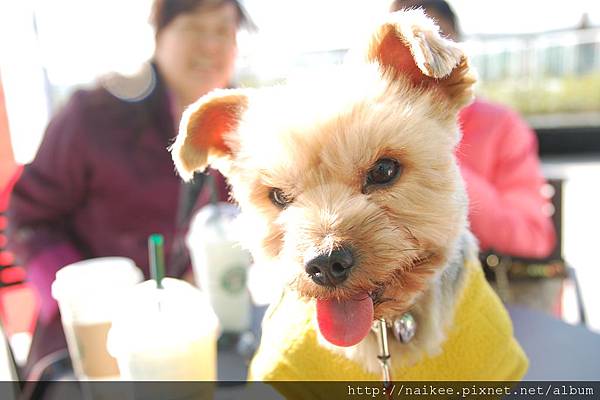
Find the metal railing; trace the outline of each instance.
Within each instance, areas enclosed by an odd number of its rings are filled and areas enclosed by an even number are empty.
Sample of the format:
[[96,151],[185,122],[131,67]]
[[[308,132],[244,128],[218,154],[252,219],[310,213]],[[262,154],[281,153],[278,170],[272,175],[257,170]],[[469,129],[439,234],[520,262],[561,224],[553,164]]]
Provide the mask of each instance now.
[[589,28],[558,31],[535,34],[528,34],[505,36],[491,36],[471,37],[465,42],[465,46],[482,81],[491,82],[510,78],[521,79],[542,79],[550,77],[561,77],[583,75],[594,72],[600,72],[600,28]]

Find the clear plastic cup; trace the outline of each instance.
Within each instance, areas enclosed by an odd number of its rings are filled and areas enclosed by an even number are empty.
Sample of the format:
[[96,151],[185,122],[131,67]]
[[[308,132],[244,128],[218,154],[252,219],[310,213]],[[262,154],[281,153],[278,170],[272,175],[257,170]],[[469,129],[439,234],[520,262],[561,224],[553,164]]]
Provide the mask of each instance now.
[[218,327],[218,320],[207,298],[201,291],[184,281],[165,277],[162,281],[163,289],[158,289],[154,280],[146,281],[129,290],[120,312],[114,317],[108,340],[108,350],[117,360],[122,380],[134,381],[216,381],[216,359]]
[[122,301],[120,297],[124,290],[132,287],[143,280],[143,274],[131,259],[120,257],[105,257],[81,261],[64,267],[58,271],[51,288],[53,297],[57,300],[61,314],[61,318],[70,355],[77,378],[82,380],[91,379],[118,379],[119,373],[116,361],[108,352],[106,346],[107,335],[111,326],[113,313]]
[[221,329],[225,332],[241,333],[251,328],[251,300],[247,285],[248,270],[252,262],[250,253],[239,245],[234,221],[239,212],[238,208],[228,203],[220,203],[204,206],[192,219],[186,241],[191,257],[196,284],[206,292],[219,320]]

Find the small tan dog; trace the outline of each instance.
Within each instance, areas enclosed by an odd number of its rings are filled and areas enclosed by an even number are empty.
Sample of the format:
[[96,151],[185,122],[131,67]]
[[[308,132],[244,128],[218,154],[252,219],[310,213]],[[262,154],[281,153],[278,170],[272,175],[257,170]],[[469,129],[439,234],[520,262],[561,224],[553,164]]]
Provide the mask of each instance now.
[[313,380],[318,379],[380,379],[387,360],[373,330],[374,322],[383,321],[395,338],[388,341],[392,379],[520,379],[525,372],[527,360],[514,340],[506,313],[485,282],[476,264],[476,245],[468,229],[466,192],[452,151],[461,137],[456,117],[459,109],[471,100],[473,80],[466,57],[456,44],[439,36],[437,27],[419,9],[395,13],[375,29],[360,62],[348,64],[318,80],[259,90],[217,90],[201,98],[186,111],[172,153],[179,174],[185,179],[212,164],[228,178],[246,223],[245,245],[251,250],[257,263],[270,263],[294,271],[294,277],[281,301],[272,307],[265,320],[261,347],[252,365],[251,379]]

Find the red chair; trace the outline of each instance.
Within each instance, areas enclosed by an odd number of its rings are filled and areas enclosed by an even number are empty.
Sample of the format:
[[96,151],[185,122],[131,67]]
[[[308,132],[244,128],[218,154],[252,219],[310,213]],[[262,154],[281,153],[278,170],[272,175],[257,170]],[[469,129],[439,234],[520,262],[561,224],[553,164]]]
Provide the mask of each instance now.
[[6,334],[9,339],[19,333],[33,334],[39,310],[39,299],[36,290],[26,282],[26,273],[24,269],[16,264],[14,257],[6,248],[7,241],[6,230],[8,221],[5,213],[11,192],[22,171],[22,166],[19,166],[8,183],[0,188],[0,318]]

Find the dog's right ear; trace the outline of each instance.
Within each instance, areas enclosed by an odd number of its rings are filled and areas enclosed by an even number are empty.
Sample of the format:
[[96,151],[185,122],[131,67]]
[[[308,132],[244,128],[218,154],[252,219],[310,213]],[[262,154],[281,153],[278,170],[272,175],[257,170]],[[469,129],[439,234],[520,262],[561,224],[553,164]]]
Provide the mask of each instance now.
[[472,87],[475,81],[466,56],[457,44],[441,36],[438,28],[432,20],[426,16],[422,9],[400,11],[389,14],[387,18],[376,30],[372,36],[367,51],[367,61],[378,63],[384,72],[392,79],[396,79],[401,76],[409,80],[414,86],[424,88],[435,88],[444,94],[449,106],[456,110],[470,102],[472,95]]
[[177,170],[180,176],[187,181],[191,179],[195,171],[202,171],[210,164],[217,159],[230,157],[232,153],[232,146],[235,141],[235,132],[239,124],[241,115],[247,107],[247,95],[240,89],[219,89],[211,92],[189,106],[183,114],[177,138],[170,150]]

